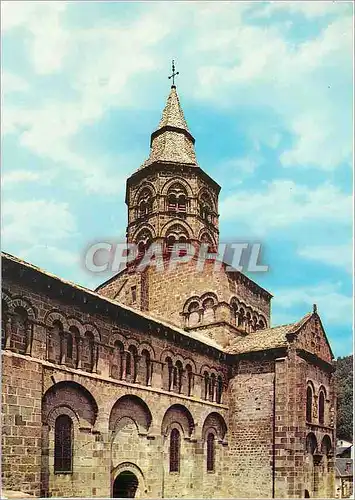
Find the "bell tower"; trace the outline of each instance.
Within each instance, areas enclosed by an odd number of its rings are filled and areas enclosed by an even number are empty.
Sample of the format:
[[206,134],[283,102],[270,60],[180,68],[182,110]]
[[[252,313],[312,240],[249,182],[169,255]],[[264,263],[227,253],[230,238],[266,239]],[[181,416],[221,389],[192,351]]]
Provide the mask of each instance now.
[[[182,110],[174,81],[173,81],[159,125],[151,135],[149,158],[128,178],[126,188],[126,202],[128,209],[127,242],[137,244],[141,255],[152,242],[160,242],[168,252],[174,243],[191,243],[198,246],[203,242],[209,244],[211,251],[217,247],[219,234],[218,223],[218,198],[220,186],[198,166],[194,146],[195,140],[189,129]],[[173,64],[173,78],[177,75]]]

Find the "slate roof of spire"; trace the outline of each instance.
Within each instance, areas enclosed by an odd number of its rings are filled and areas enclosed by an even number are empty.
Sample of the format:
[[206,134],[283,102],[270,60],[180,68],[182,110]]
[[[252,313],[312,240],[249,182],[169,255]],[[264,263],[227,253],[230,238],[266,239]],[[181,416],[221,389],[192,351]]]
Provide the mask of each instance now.
[[141,168],[156,162],[162,162],[184,164],[198,166],[194,148],[194,144],[195,140],[190,132],[182,110],[177,92],[175,86],[172,86],[159,124],[157,128],[151,136],[151,146],[149,158],[143,164]]
[[166,105],[163,111],[161,120],[156,130],[158,130],[166,126],[170,126],[178,128],[183,129],[189,132],[188,126],[182,110],[177,92],[175,86],[172,86],[169,95],[167,99]]

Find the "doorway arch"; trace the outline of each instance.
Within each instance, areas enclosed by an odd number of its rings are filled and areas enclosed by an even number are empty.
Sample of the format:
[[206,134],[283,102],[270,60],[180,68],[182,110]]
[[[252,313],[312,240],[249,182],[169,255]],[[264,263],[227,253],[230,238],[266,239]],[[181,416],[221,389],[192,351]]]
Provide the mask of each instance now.
[[124,470],[118,474],[113,484],[113,498],[135,498],[138,487],[138,479],[136,475],[132,471],[128,470]]
[[304,499],[305,498],[310,498],[309,492],[306,488],[305,493]]
[[147,489],[146,491],[145,479],[141,469],[136,465],[130,462],[122,462],[112,470],[111,483],[111,498],[142,498],[146,497]]

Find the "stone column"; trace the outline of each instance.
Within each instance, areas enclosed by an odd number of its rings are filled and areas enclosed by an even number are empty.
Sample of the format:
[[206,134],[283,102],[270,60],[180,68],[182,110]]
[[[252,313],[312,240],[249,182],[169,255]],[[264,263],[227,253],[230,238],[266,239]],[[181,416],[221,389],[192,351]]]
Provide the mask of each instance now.
[[64,343],[64,336],[65,334],[63,330],[61,333],[60,331],[60,355],[59,362],[60,364],[64,364],[65,362]]
[[142,358],[142,356],[140,355],[132,355],[133,363],[132,378],[132,382],[140,383],[139,377],[140,379],[140,374],[139,365]]
[[323,455],[315,453],[313,456],[314,476],[314,497],[318,497],[320,493],[320,497],[323,498],[322,492],[320,490],[321,483],[322,477],[322,463]]
[[27,324],[26,322],[27,329],[26,334],[26,339],[25,354],[27,355],[31,355],[32,346],[33,338],[34,326],[32,320],[29,320]]
[[126,358],[127,352],[125,351],[124,350],[121,354],[121,378],[122,380],[126,380]]
[[76,345],[77,353],[76,364],[78,369],[81,369],[82,367],[82,341],[81,337],[76,337]]
[[186,386],[186,378],[185,376],[186,370],[182,369],[180,370],[178,370],[179,381],[180,387],[180,393],[183,394]]
[[5,342],[4,349],[8,349],[10,348],[11,332],[11,324],[10,317],[8,317],[5,324]]

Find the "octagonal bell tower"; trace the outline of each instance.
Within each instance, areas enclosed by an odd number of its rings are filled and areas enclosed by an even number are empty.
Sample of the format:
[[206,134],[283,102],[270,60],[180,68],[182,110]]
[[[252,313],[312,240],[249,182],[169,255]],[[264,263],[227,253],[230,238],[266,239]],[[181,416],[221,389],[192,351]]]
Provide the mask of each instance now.
[[168,251],[175,242],[189,242],[196,246],[203,242],[209,244],[212,251],[218,246],[219,231],[218,226],[218,198],[220,186],[198,166],[194,146],[195,140],[190,132],[183,113],[175,85],[172,85],[159,125],[151,135],[149,158],[143,163],[141,167],[128,178],[126,189],[126,202],[128,209],[127,242],[137,244],[141,253],[153,242],[161,242]]

